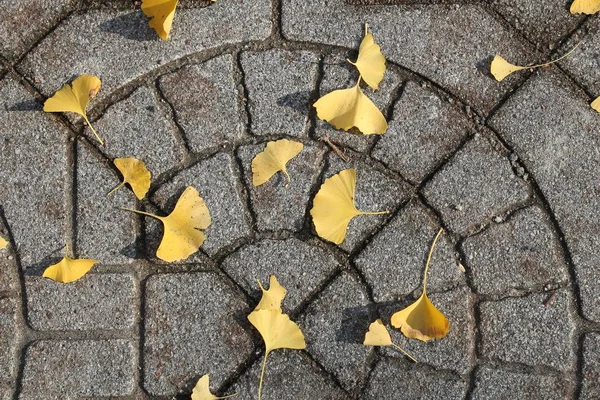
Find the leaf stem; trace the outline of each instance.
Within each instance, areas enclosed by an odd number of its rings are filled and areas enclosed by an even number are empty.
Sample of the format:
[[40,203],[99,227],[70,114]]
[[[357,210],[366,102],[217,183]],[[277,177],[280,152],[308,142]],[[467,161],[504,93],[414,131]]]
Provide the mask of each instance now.
[[91,124],[86,115],[83,115],[83,117],[87,124],[94,134],[96,138],[103,147],[105,144],[101,138],[99,136]]
[[148,216],[162,221],[162,217],[146,212],[138,210],[131,209],[122,207],[119,207],[121,210],[128,211],[139,214]]
[[233,394],[221,397],[217,397],[217,399],[226,399],[231,398],[239,395],[237,394],[239,393],[235,393]]
[[438,240],[440,236],[443,232],[443,228],[440,228],[436,235],[432,244],[429,251],[427,259],[424,273],[423,288],[423,292],[425,295],[426,291],[427,279],[427,274],[429,267],[433,251]]
[[417,363],[419,362],[410,354],[399,346],[394,343],[392,343],[392,346],[403,353],[404,354],[414,362]]
[[360,211],[360,215],[376,215],[389,214],[390,212],[389,210],[385,210],[385,211],[376,212],[372,212]]
[[545,63],[529,66],[524,67],[524,69],[534,68],[546,66],[553,64],[569,56],[582,42],[580,40],[573,48],[563,55],[557,59]]
[[116,191],[125,185],[125,181],[123,181],[116,186],[108,193],[107,192],[107,196],[109,196]]
[[261,396],[262,390],[263,381],[268,353],[266,350],[262,365],[261,374],[259,380],[258,399],[259,400],[261,400]]
[[291,179],[286,169],[284,168],[282,171],[284,175],[285,175],[287,179],[287,183],[285,185],[286,189],[288,187],[291,182]]

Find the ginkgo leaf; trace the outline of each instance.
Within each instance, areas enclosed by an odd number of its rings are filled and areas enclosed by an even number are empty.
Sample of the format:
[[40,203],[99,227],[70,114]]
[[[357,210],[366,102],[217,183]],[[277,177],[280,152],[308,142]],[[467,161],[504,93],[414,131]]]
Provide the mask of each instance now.
[[326,179],[314,198],[313,205],[311,212],[316,231],[319,236],[336,244],[341,244],[345,237],[350,220],[356,216],[361,215],[371,215],[386,214],[390,211],[374,212],[365,212],[357,209],[354,202],[354,197],[356,182],[356,169],[346,169]]
[[583,13],[588,14],[594,14],[600,10],[600,0],[574,0],[570,8],[570,13],[573,14]]
[[591,108],[598,112],[600,112],[600,97],[598,97],[590,104]]
[[399,346],[393,343],[390,335],[387,329],[383,323],[381,319],[377,319],[377,320],[370,324],[368,332],[365,334],[365,338],[363,344],[370,346],[391,346],[397,349],[403,353],[408,357],[415,362],[418,362],[415,358]]
[[61,283],[68,283],[76,281],[82,277],[91,269],[94,264],[98,262],[97,260],[89,259],[73,259],[68,256],[68,244],[66,247],[65,256],[59,263],[52,265],[46,268],[42,276]]
[[287,179],[286,188],[290,182],[290,177],[286,169],[287,162],[298,155],[303,148],[303,144],[298,142],[292,141],[285,139],[268,142],[264,151],[256,155],[252,161],[253,185],[258,186],[263,184],[269,180],[273,175],[279,171],[283,172]]
[[115,158],[114,163],[123,176],[123,181],[110,192],[109,195],[127,183],[130,185],[134,193],[139,200],[143,199],[150,188],[151,178],[151,174],[147,169],[144,163],[140,160],[133,158]]
[[281,304],[287,292],[287,291],[284,287],[280,285],[275,275],[271,275],[269,289],[266,291],[258,280],[258,284],[262,292],[262,296],[260,301],[256,307],[255,311],[260,309],[277,311],[282,311]]
[[225,399],[237,396],[237,394],[234,394],[222,397],[218,397],[214,395],[210,392],[209,383],[209,375],[207,374],[199,378],[193,390],[191,396],[191,400],[214,400]]
[[149,26],[154,29],[161,38],[166,41],[168,38],[172,25],[178,0],[143,0],[142,3],[141,8],[145,15],[150,18]]
[[146,212],[124,208],[121,209],[156,218],[161,221],[164,227],[164,234],[156,254],[158,258],[168,262],[183,260],[187,258],[192,254],[197,251],[204,241],[205,237],[204,233],[198,229],[207,229],[211,223],[211,219],[208,208],[196,189],[192,187],[187,187],[178,200],[173,210],[168,216],[162,217]]
[[365,35],[360,45],[358,57],[356,62],[348,61],[352,64],[356,66],[362,78],[369,86],[375,90],[377,90],[386,70],[385,61],[385,57],[380,50],[380,46],[375,43],[373,35],[368,30],[368,24],[365,24]]
[[7,246],[8,244],[7,240],[0,236],[0,250]]
[[429,252],[424,273],[423,292],[418,300],[404,309],[393,314],[391,318],[391,322],[394,327],[399,328],[406,337],[418,339],[424,341],[445,337],[449,329],[449,321],[431,302],[428,298],[426,292],[427,274],[430,263],[433,250],[438,239],[443,231],[441,228],[437,234],[433,242]]
[[77,77],[72,83],[72,85],[66,84],[51,97],[45,101],[43,109],[46,112],[73,112],[82,116],[87,124],[90,128],[101,145],[104,145],[104,143],[90,123],[87,116],[86,109],[90,101],[97,93],[100,90],[101,82],[99,78],[88,74],[84,74]]
[[328,122],[338,129],[348,130],[355,127],[364,134],[383,134],[387,129],[387,123],[385,118],[381,112],[377,107],[363,92],[359,85],[360,79],[353,88],[335,90],[318,99],[314,104],[319,118]]

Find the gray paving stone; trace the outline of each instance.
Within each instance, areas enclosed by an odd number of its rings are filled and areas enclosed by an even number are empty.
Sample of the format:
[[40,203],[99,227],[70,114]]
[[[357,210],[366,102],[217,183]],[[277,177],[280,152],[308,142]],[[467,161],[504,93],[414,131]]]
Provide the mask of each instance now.
[[239,294],[216,273],[191,273],[187,274],[163,274],[150,277],[146,284],[144,349],[143,354],[144,371],[143,386],[152,395],[172,396],[182,391],[191,389],[199,376],[209,372],[212,383],[217,385],[234,372],[238,366],[249,356],[253,349],[252,340],[243,326],[247,323],[246,315],[249,311],[248,306]]
[[[355,193],[355,206],[362,211],[392,211],[409,198],[411,187],[399,179],[394,179],[380,171],[355,158],[346,163],[333,152],[329,152],[327,159],[327,169],[323,180],[328,178],[344,169],[354,168],[357,172],[357,179]],[[381,215],[364,215],[353,218],[349,224],[345,240],[340,246],[343,250],[350,251],[355,250],[359,243],[368,237],[384,221],[390,216],[386,214]]]
[[85,340],[75,341],[57,340],[39,341],[35,342],[28,347],[25,357],[21,391],[18,399],[77,399],[83,396],[121,396],[132,395],[135,389],[135,378],[136,372],[134,344],[130,341],[118,339],[116,340]]
[[485,294],[505,295],[510,294],[516,295],[520,291],[525,291],[548,284],[565,284],[568,279],[565,263],[552,229],[547,218],[539,208],[532,207],[515,212],[506,223],[499,224],[492,224],[488,229],[477,235],[467,238],[463,243],[463,250],[466,256],[474,287],[478,293]]
[[[345,89],[354,86],[359,76],[356,67],[347,62],[346,57],[356,61],[355,54],[334,54],[324,56],[323,76],[319,90],[319,96],[323,96],[334,90]],[[343,146],[348,147],[360,152],[366,152],[374,142],[376,138],[382,135],[364,135],[355,130],[347,132],[340,129],[336,129],[329,123],[318,119],[318,116],[315,131],[317,138],[321,138],[328,136],[333,143]],[[402,82],[402,78],[395,70],[390,69],[388,64],[388,68],[376,92],[363,83],[361,87],[363,91],[374,103],[385,116],[388,106],[392,102],[395,90]]]
[[568,51],[580,43],[574,52],[559,63],[575,80],[586,88],[594,96],[600,96],[600,71],[598,71],[598,46],[600,46],[600,25],[597,16],[591,16],[578,31],[565,42],[560,51],[561,54]]
[[[22,54],[57,23],[65,14],[73,8],[76,3],[74,0],[23,0],[21,1],[5,1],[0,4],[0,12],[3,22],[0,26],[0,54],[9,59],[16,58]],[[35,16],[35,23],[32,23],[31,16]]]
[[600,281],[596,278],[600,272],[600,258],[596,244],[600,239],[600,228],[598,224],[598,210],[600,206],[598,191],[597,172],[600,168],[600,138],[596,133],[600,128],[598,113],[590,108],[586,96],[572,87],[566,80],[557,75],[543,71],[525,84],[498,112],[491,122],[518,154],[544,194],[564,234],[575,268],[579,285],[583,313],[589,319],[600,321],[600,297],[596,295],[600,289]]
[[76,197],[77,201],[75,230],[77,257],[96,259],[105,264],[115,264],[132,263],[137,254],[134,245],[136,238],[136,217],[133,213],[120,210],[119,207],[136,209],[136,198],[130,188],[122,188],[107,197],[110,190],[120,183],[121,178],[106,167],[104,160],[100,161],[86,149],[84,145],[78,143],[77,147],[76,176]]
[[67,136],[65,128],[43,113],[35,98],[14,80],[9,77],[0,82],[0,154],[0,204],[11,228],[18,249],[22,267],[26,269],[32,266],[47,266],[46,259],[64,246],[68,217],[64,206],[69,197],[69,191],[67,175]]
[[279,230],[284,229],[295,231],[302,229],[304,222],[312,186],[321,170],[325,149],[324,145],[316,146],[305,146],[298,156],[291,160],[286,166],[291,178],[290,186],[284,187],[287,181],[284,175],[279,173],[274,176],[266,183],[255,188],[252,183],[252,161],[256,155],[265,149],[265,144],[239,147],[237,154],[243,163],[246,187],[249,188],[252,208],[256,217],[256,225],[259,230]]
[[357,395],[366,381],[369,368],[369,360],[373,353],[373,348],[362,345],[364,335],[372,319],[368,307],[369,301],[364,288],[357,279],[347,273],[343,272],[313,301],[297,322],[305,336],[307,344],[307,349],[328,371],[334,375],[347,391]]
[[[251,230],[239,190],[240,183],[237,177],[239,172],[233,158],[227,154],[220,153],[210,158],[206,159],[183,171],[159,189],[152,198],[162,208],[171,211],[184,188],[191,185],[196,188],[207,205],[212,221],[210,227],[205,231],[206,239],[202,247],[211,256],[225,246],[229,245],[250,234]],[[146,218],[146,223],[150,237],[150,242],[148,254],[155,254],[159,241],[159,236],[162,237],[162,228],[160,222],[153,219]],[[188,261],[194,261],[193,255]]]
[[307,135],[309,124],[308,114],[309,108],[309,100],[316,84],[318,68],[318,59],[315,54],[305,51],[290,51],[278,49],[258,52],[245,52],[241,54],[241,65],[245,75],[245,83],[248,93],[248,106],[251,117],[251,132],[257,135],[278,134],[285,134],[298,137]]
[[270,275],[275,275],[282,286],[288,290],[283,306],[284,313],[292,311],[307,297],[314,293],[322,282],[334,272],[338,265],[334,257],[314,244],[292,238],[284,240],[273,240],[267,239],[251,245],[246,245],[226,258],[221,265],[224,271],[256,299],[257,304],[262,294],[257,284],[257,278],[266,288],[268,284]]
[[597,385],[600,380],[600,335],[597,333],[590,333],[585,336],[583,343],[583,357],[584,359],[582,371],[583,378],[580,399],[588,399],[590,400],[600,398],[600,387]]
[[[321,399],[326,400],[337,400],[348,399],[347,395],[328,378],[319,367],[312,362],[307,356],[296,350],[277,350],[268,355],[261,399],[268,400],[290,399],[305,400]],[[259,362],[255,362],[252,367],[233,386],[232,391],[239,393],[239,399],[252,399],[257,397],[262,358]]]
[[283,0],[282,5],[282,27],[284,36],[289,39],[336,45],[357,49],[363,34],[363,23],[368,22],[376,40],[380,43],[383,54],[391,61],[425,76],[456,94],[464,101],[486,114],[520,78],[515,76],[502,83],[497,82],[488,76],[490,59],[497,54],[526,63],[535,61],[536,55],[528,46],[520,42],[512,30],[507,30],[503,24],[488,14],[482,6],[476,4],[432,5],[425,7],[412,7],[403,5],[379,7],[346,5],[344,0]]
[[[145,163],[153,178],[166,171],[181,162],[183,157],[183,150],[174,135],[174,127],[161,109],[161,103],[154,92],[146,87],[141,87],[133,92],[131,96],[111,106],[98,121],[93,122],[93,126],[106,144],[101,150],[111,158],[132,157],[140,159]],[[91,131],[87,128],[88,137],[93,138]]]
[[534,399],[539,400],[564,399],[569,398],[569,388],[564,380],[559,376],[520,372],[501,369],[494,369],[489,367],[483,366],[476,371],[475,386],[472,396],[473,399],[481,400],[518,399]]
[[[440,227],[435,221],[432,215],[421,205],[412,202],[390,221],[357,256],[354,260],[355,265],[362,271],[373,292],[375,302],[394,301],[421,287],[427,256],[433,239]],[[428,291],[444,290],[466,281],[464,275],[457,266],[452,243],[448,241],[448,236],[443,234],[440,238],[432,256],[428,277]]]
[[238,1],[218,1],[209,7],[177,9],[170,37],[166,44],[148,25],[148,20],[140,10],[123,11],[105,10],[93,10],[83,14],[73,14],[39,44],[23,61],[19,69],[31,78],[39,78],[40,82],[36,83],[45,95],[50,95],[71,78],[85,72],[98,75],[103,80],[103,89],[97,94],[100,100],[117,88],[139,76],[187,55],[228,44],[251,40],[260,40],[269,36],[271,29],[271,2],[267,0],[256,1],[244,0]]
[[373,157],[383,162],[390,168],[399,172],[404,177],[416,183],[420,182],[439,165],[442,160],[453,152],[467,136],[473,132],[473,124],[455,107],[441,99],[433,92],[423,88],[415,82],[408,82],[399,101],[395,104],[393,118],[389,123],[389,130],[379,139],[372,152]]
[[409,365],[400,360],[390,359],[384,359],[376,365],[370,377],[370,381],[362,398],[376,400],[392,398],[400,400],[419,399],[456,399],[465,398],[467,383],[452,375],[440,373],[433,373],[429,370]]
[[25,284],[27,297],[28,321],[32,328],[38,330],[65,330],[126,329],[131,328],[137,319],[135,304],[135,284],[132,276],[127,274],[96,274],[92,273],[71,284],[61,284],[48,279],[37,277],[26,277]]
[[20,312],[17,299],[4,298],[0,300],[0,388],[5,385],[7,392],[10,387],[14,387],[14,379],[15,381],[18,365],[19,349],[22,334],[20,328],[17,324],[17,312]]
[[519,362],[530,365],[539,366],[544,365],[567,371],[572,369],[574,357],[572,342],[573,338],[574,323],[571,317],[569,308],[570,294],[564,290],[556,291],[554,299],[546,307],[544,303],[548,297],[547,293],[533,294],[520,298],[507,298],[503,300],[494,302],[483,302],[480,306],[481,353],[485,358],[496,359],[508,362]]
[[[20,285],[19,282],[19,273],[17,264],[12,253],[11,245],[9,243],[6,247],[0,250],[0,292],[10,292],[18,289]],[[0,235],[8,241],[8,231],[0,219]]]
[[513,173],[509,160],[494,150],[487,138],[477,134],[473,139],[466,144],[427,184],[423,190],[425,196],[429,203],[441,213],[446,225],[455,232],[464,233],[477,230],[479,225],[488,221],[495,216],[502,216],[510,207],[527,200],[529,196],[529,192],[527,184]]
[[14,395],[14,391],[13,384],[9,382],[0,381],[0,398],[5,399],[12,399]]
[[242,137],[245,129],[245,125],[239,114],[244,110],[239,110],[236,82],[233,76],[233,69],[234,61],[232,56],[227,54],[210,60],[203,63],[187,66],[178,71],[160,77],[160,89],[174,109],[179,124],[185,132],[187,142],[192,151],[197,152],[233,141]]

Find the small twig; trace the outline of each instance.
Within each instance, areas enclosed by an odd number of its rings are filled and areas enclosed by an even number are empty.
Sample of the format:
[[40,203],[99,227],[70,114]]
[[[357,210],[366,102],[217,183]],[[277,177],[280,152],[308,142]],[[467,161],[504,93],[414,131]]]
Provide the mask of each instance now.
[[322,140],[326,142],[334,151],[345,163],[349,162],[349,157],[344,154],[336,145],[332,143],[328,135],[325,135],[323,139]]
[[547,298],[544,302],[543,305],[546,307],[548,307],[551,301],[555,298],[556,294],[556,292],[552,292]]

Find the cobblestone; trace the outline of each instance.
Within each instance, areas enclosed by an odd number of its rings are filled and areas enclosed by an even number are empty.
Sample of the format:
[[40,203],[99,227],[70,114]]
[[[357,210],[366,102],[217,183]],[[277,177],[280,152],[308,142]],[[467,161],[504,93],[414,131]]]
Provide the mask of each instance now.
[[17,323],[18,302],[14,299],[4,298],[0,300],[0,394],[2,390],[9,391],[11,386],[13,386],[17,371],[17,364],[19,347],[22,336],[18,328]]
[[560,62],[559,65],[563,68],[580,84],[589,92],[594,96],[600,96],[600,73],[598,70],[598,59],[597,50],[600,43],[600,27],[598,23],[597,17],[590,17],[582,26],[569,40],[565,42],[560,50],[560,53],[566,52],[578,45],[571,55]]
[[583,359],[584,359],[582,371],[583,378],[582,382],[581,399],[592,399],[600,397],[600,387],[598,387],[598,383],[600,380],[600,359],[599,355],[600,345],[600,335],[597,333],[593,333],[585,335],[583,342]]

